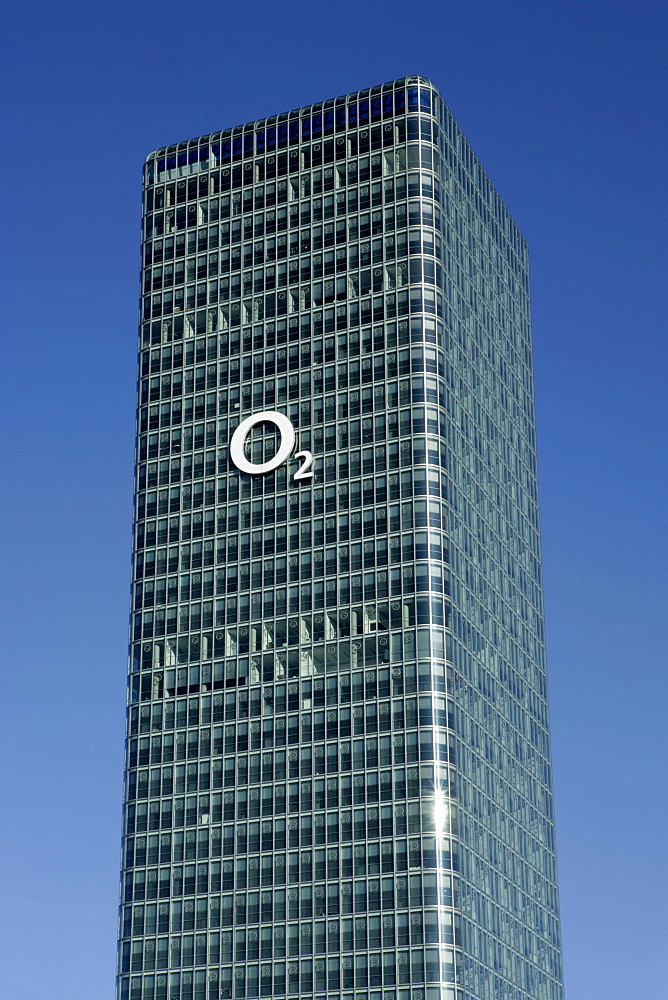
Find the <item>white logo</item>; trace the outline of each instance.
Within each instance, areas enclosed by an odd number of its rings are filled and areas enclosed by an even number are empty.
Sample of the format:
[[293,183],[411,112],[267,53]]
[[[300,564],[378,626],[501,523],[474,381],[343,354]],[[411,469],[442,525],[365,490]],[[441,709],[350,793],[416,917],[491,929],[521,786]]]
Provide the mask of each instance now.
[[[295,428],[287,416],[276,411],[264,411],[245,418],[235,430],[230,443],[230,455],[233,463],[240,471],[253,475],[262,475],[273,471],[283,464],[292,455],[296,439]],[[253,463],[246,457],[245,450],[246,439],[254,426],[265,422],[275,424],[280,432],[280,445],[275,455],[265,463]],[[300,451],[294,457],[303,460],[302,464],[292,478],[297,480],[313,477],[311,466],[313,462],[313,454],[308,451]]]

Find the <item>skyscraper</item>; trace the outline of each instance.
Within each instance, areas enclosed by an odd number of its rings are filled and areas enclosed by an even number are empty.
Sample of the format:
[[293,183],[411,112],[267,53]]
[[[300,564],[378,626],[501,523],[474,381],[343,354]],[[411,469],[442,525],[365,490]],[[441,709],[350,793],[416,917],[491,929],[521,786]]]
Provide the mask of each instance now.
[[416,76],[158,150],[146,162],[132,622],[119,981],[120,1000],[252,1000],[263,997],[358,1000],[561,1000],[562,986],[544,651],[526,245],[441,98],[430,82]]

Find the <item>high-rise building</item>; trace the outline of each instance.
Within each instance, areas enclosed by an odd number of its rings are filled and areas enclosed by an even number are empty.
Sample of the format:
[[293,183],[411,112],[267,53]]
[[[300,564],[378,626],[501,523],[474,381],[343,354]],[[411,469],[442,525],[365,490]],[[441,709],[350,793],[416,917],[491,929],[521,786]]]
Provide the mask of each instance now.
[[133,591],[119,981],[119,1000],[244,1000],[291,997],[307,1000],[561,1000],[562,987],[541,586],[527,258],[524,241],[436,89],[415,76],[158,150],[146,162]]

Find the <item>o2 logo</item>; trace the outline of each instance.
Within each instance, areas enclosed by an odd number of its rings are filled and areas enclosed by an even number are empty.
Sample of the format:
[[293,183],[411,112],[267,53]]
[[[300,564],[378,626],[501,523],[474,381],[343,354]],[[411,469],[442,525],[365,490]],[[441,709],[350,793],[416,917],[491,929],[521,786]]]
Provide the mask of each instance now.
[[[275,470],[291,457],[296,439],[295,428],[287,416],[276,411],[264,411],[245,418],[235,430],[230,443],[230,457],[235,466],[242,472],[253,475],[263,475]],[[246,457],[245,450],[246,439],[255,425],[265,422],[272,423],[278,428],[280,436],[280,445],[275,455],[265,463],[253,463]],[[313,477],[313,454],[309,451],[300,451],[293,457],[304,460],[293,477],[294,481]]]

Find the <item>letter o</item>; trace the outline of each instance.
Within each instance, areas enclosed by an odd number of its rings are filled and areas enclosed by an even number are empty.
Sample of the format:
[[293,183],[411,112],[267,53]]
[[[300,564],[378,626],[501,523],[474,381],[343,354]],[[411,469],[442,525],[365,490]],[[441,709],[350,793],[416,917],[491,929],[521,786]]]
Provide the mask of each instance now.
[[[276,411],[264,411],[244,419],[235,430],[230,443],[230,455],[233,463],[241,471],[252,475],[265,474],[274,470],[284,463],[292,452],[295,444],[295,431],[293,425],[287,416]],[[278,427],[281,438],[281,443],[276,453],[268,462],[256,464],[248,460],[245,454],[245,444],[247,436],[254,426],[264,422],[273,423]]]

